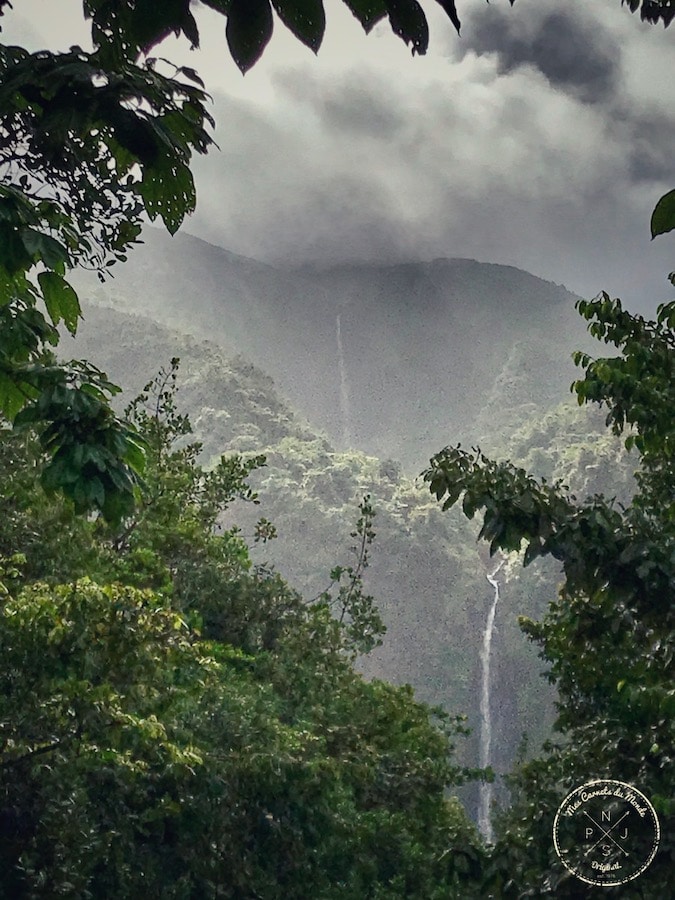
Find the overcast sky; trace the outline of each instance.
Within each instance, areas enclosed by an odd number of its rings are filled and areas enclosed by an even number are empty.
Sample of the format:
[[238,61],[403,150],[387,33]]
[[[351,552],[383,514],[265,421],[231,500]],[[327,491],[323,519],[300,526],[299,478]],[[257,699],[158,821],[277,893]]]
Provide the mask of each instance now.
[[[459,38],[436,4],[426,0],[433,40],[427,57],[414,57],[383,22],[367,38],[340,0],[326,0],[328,26],[317,58],[279,25],[261,61],[243,78],[226,51],[223,20],[202,8],[202,49],[194,53],[171,40],[160,53],[198,68],[213,96],[219,149],[197,162],[198,210],[183,228],[237,253],[271,261],[405,260],[460,256],[515,265],[590,297],[603,288],[625,299],[632,308],[647,309],[672,294],[665,277],[675,266],[675,238],[649,239],[649,215],[658,197],[675,185],[675,79],[674,30],[644,25],[616,0],[519,0],[512,9],[507,0],[457,0],[464,27]],[[15,10],[4,18],[5,40],[64,47],[84,39],[77,0],[14,0]]]

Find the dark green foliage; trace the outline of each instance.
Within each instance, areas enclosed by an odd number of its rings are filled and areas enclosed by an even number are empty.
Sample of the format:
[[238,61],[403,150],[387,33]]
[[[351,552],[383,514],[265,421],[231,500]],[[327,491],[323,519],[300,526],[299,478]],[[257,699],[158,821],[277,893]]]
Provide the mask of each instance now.
[[650,226],[651,230],[652,238],[671,231],[675,228],[675,189],[664,195],[657,204],[652,214]]
[[[78,298],[65,276],[74,266],[88,265],[104,277],[109,266],[126,258],[127,249],[137,241],[144,215],[161,219],[172,234],[197,203],[190,166],[193,153],[205,153],[213,142],[207,129],[214,124],[206,108],[207,96],[198,74],[190,67],[177,67],[148,53],[170,35],[184,36],[195,49],[199,44],[199,30],[188,0],[170,2],[85,0],[82,11],[91,24],[93,51],[74,46],[66,53],[28,52],[22,47],[0,45],[0,167],[4,183],[0,195],[0,409],[10,421],[27,404],[35,421],[49,429],[52,403],[35,404],[44,390],[41,355],[46,345],[59,342],[54,326],[63,321],[74,334],[80,315]],[[226,40],[231,56],[244,73],[260,58],[273,33],[275,15],[301,41],[317,52],[325,30],[323,0],[208,0],[207,5],[226,18]],[[130,452],[129,427],[110,416],[106,424],[105,453],[119,454],[92,488],[82,469],[53,465],[48,484],[71,495],[82,509],[98,509],[109,521],[117,521],[133,506],[135,485],[142,468],[142,456]],[[426,52],[429,40],[427,16],[417,0],[344,0],[366,31],[386,15],[393,31],[418,55]],[[630,0],[629,6],[647,21],[669,23],[673,14],[670,2]],[[655,212],[654,234],[670,229],[672,213],[667,195]],[[460,24],[454,0],[437,0],[458,32]],[[96,386],[82,371],[75,392]],[[48,320],[37,306],[44,300]]]
[[[160,214],[170,231],[175,231],[186,213],[195,207],[194,189],[188,165],[193,150],[204,153],[210,142],[203,125],[209,118],[204,108],[205,93],[190,83],[190,74],[180,70],[168,77],[160,74],[149,61],[142,69],[128,59],[111,68],[105,48],[88,54],[76,47],[66,54],[28,53],[19,47],[0,48],[0,107],[4,137],[0,157],[5,183],[0,196],[0,328],[0,411],[12,421],[25,406],[24,418],[42,429],[43,447],[54,455],[44,478],[47,487],[63,490],[83,510],[98,509],[111,521],[117,521],[133,507],[135,484],[143,466],[142,447],[126,425],[110,413],[109,396],[115,389],[92,366],[44,364],[44,346],[59,342],[55,326],[62,322],[74,334],[81,314],[77,295],[66,279],[68,270],[83,264],[98,270],[100,277],[137,240],[144,210],[152,220]],[[37,306],[43,300],[48,320]],[[81,454],[95,455],[82,463]]]
[[177,363],[175,359],[127,410],[148,447],[146,475],[135,513],[116,528],[75,516],[68,501],[44,498],[35,482],[39,448],[27,432],[3,431],[0,449],[6,474],[0,548],[25,547],[25,556],[7,553],[0,569],[0,646],[5,664],[0,682],[0,820],[3,830],[0,896],[11,898],[60,896],[263,897],[279,896],[460,898],[477,896],[483,854],[476,835],[457,802],[446,799],[446,788],[474,775],[453,762],[453,740],[464,733],[462,722],[415,702],[411,690],[363,680],[352,668],[352,658],[377,632],[372,601],[360,590],[375,512],[365,500],[354,533],[361,545],[356,564],[331,573],[338,586],[334,615],[330,591],[308,604],[275,574],[253,565],[237,529],[217,529],[222,512],[235,497],[256,502],[246,480],[263,459],[224,458],[210,471],[202,470],[188,419],[177,411],[174,398]]
[[226,34],[229,50],[234,60],[240,69],[244,73],[258,60],[271,37],[273,29],[273,15],[270,0],[230,0],[227,17]]
[[273,7],[286,27],[301,41],[317,53],[322,41],[325,26],[325,15],[322,0],[281,0],[272,0]]
[[675,4],[670,0],[622,0],[622,5],[627,5],[632,13],[640,11],[641,20],[653,24],[662,23],[665,28],[670,24],[675,16]]
[[[278,539],[251,547],[253,560],[274,565],[306,598],[323,593],[331,568],[353,566],[356,558],[350,551],[355,508],[368,493],[376,510],[377,550],[364,578],[388,629],[381,645],[359,661],[359,668],[372,677],[412,684],[424,700],[452,712],[467,711],[473,734],[459,746],[460,759],[468,765],[476,758],[478,713],[474,704],[480,676],[479,649],[491,592],[485,576],[494,566],[474,543],[478,528],[463,519],[459,510],[444,515],[422,487],[406,476],[397,462],[370,457],[356,451],[341,452],[299,420],[279,396],[271,379],[240,359],[227,360],[215,346],[166,331],[144,319],[88,307],[82,353],[98,359],[129,387],[138,390],[143,382],[140,364],[156,367],[173,353],[182,355],[179,404],[190,411],[206,460],[216,461],[220,451],[267,456],[267,465],[250,474],[262,507],[247,504],[222,522],[225,528],[236,522],[249,542],[254,541],[260,508],[277,525]],[[556,562],[520,569],[515,559],[502,573],[502,598],[497,619],[498,637],[493,646],[496,694],[494,764],[496,772],[507,772],[523,731],[529,732],[531,750],[550,734],[554,693],[538,678],[542,667],[533,647],[523,642],[516,615],[540,619],[561,578]],[[577,495],[597,493],[607,484],[627,502],[630,498],[630,456],[622,453],[622,442],[603,429],[604,416],[570,402],[521,426],[511,442],[495,441],[496,452],[548,478],[563,477]],[[490,408],[504,408],[509,383],[495,388]],[[513,418],[521,422],[529,416],[529,406],[513,405]],[[461,798],[472,808],[471,788]],[[135,349],[144,346],[142,361]],[[539,369],[530,374],[531,385]]]
[[375,24],[386,16],[387,12],[387,5],[385,0],[344,0],[345,3],[361,24],[367,34],[373,28]]

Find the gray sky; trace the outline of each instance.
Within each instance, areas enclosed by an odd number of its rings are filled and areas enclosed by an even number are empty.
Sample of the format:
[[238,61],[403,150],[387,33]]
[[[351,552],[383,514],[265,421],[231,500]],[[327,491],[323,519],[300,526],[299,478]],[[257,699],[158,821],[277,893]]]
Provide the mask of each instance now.
[[[441,256],[463,256],[515,265],[590,297],[602,288],[622,297],[632,308],[647,309],[672,293],[665,276],[675,265],[675,238],[649,239],[649,214],[659,196],[675,185],[675,114],[671,97],[675,89],[674,31],[644,25],[616,0],[518,0],[512,9],[507,0],[457,0],[464,27],[460,38],[435,3],[427,0],[432,39],[429,55],[417,58],[381,23],[367,38],[340,0],[326,0],[328,25],[323,46],[316,58],[279,25],[261,61],[243,78],[226,52],[223,19],[201,9],[202,49],[194,53],[172,40],[164,44],[160,54],[198,68],[213,96],[219,150],[196,162],[198,210],[183,228],[232,251],[270,261],[430,259]],[[76,0],[15,0],[16,11],[5,16],[5,39],[62,47],[84,39]]]

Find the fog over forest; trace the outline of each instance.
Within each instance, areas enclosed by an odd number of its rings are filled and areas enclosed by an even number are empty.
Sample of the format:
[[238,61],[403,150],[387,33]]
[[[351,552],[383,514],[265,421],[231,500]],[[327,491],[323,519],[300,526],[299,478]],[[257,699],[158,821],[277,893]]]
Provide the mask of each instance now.
[[[174,329],[214,340],[228,354],[238,353],[273,377],[276,389],[339,451],[358,450],[396,463],[414,478],[437,449],[459,440],[505,454],[514,433],[568,400],[572,350],[591,347],[568,290],[588,296],[607,288],[638,310],[650,310],[673,291],[664,276],[671,263],[668,245],[648,242],[648,215],[655,198],[668,186],[675,114],[653,83],[673,76],[670,36],[602,4],[560,4],[550,0],[520,0],[517,12],[504,5],[475,3],[466,8],[461,38],[432,9],[430,54],[414,60],[383,24],[366,39],[340,3],[327,4],[330,28],[316,60],[286,34],[277,34],[260,62],[242,79],[232,61],[220,53],[221,30],[208,27],[210,11],[202,7],[202,47],[197,56],[170,39],[168,55],[196,66],[212,93],[218,149],[195,160],[198,208],[184,229],[210,243],[146,231],[141,246],[102,288],[88,281],[99,302],[153,318]],[[80,24],[66,2],[28,0],[7,17],[6,32],[34,46],[71,41]],[[444,675],[432,690],[428,670],[411,678],[428,697],[454,707]],[[113,375],[124,384],[135,365],[97,343],[90,350],[94,360],[112,356]],[[317,580],[290,567],[283,538],[271,556],[299,586],[312,590]],[[399,681],[414,670],[399,659],[374,672]],[[505,758],[511,760],[519,734],[513,725]],[[268,449],[264,433],[247,450]],[[482,625],[480,615],[474,625],[476,654]]]
[[[442,516],[430,504],[417,477],[432,455],[447,444],[476,444],[499,459],[510,458],[539,475],[561,477],[585,495],[606,489],[630,498],[630,461],[621,459],[620,442],[603,433],[602,416],[587,416],[570,397],[573,350],[597,351],[574,307],[576,298],[563,288],[514,268],[453,259],[413,264],[269,265],[238,256],[184,233],[172,238],[155,229],[145,231],[145,242],[104,286],[94,276],[79,279],[81,294],[91,299],[72,352],[95,360],[132,394],[173,356],[183,359],[178,400],[191,417],[208,459],[224,452],[266,453],[269,465],[251,481],[260,490],[262,513],[275,523],[279,538],[251,554],[272,565],[307,597],[319,594],[336,559],[349,558],[350,534],[359,500],[368,492],[376,510],[376,540],[366,581],[377,602],[388,630],[381,647],[360,661],[367,675],[413,685],[420,697],[453,713],[467,712],[474,735],[466,754],[477,753],[482,721],[479,698],[487,688],[491,749],[484,759],[502,774],[509,771],[525,734],[534,747],[550,730],[553,696],[542,678],[542,663],[517,629],[518,615],[540,617],[557,590],[561,569],[550,563],[522,572],[515,556],[500,572],[502,603],[491,617],[493,562],[475,542],[475,532],[456,515]],[[482,688],[484,642],[490,637],[490,682]],[[252,531],[252,515],[239,508],[230,520]],[[241,375],[219,375],[229,356]],[[479,815],[475,788],[466,795],[472,814]],[[498,799],[507,796],[500,781]]]

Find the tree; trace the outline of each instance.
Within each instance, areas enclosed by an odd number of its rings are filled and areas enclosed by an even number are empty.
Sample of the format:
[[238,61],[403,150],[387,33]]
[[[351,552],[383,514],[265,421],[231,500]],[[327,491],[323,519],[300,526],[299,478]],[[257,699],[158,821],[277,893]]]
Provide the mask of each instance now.
[[675,8],[671,0],[622,0],[622,5],[628,5],[632,14],[639,10],[642,20],[651,24],[656,24],[660,22],[666,27],[669,25],[675,16]]
[[547,554],[562,563],[565,584],[541,624],[523,618],[521,625],[528,637],[538,643],[559,694],[556,728],[564,740],[546,747],[549,754],[524,766],[515,779],[517,801],[505,820],[503,835],[494,851],[492,888],[500,896],[577,896],[577,887],[554,854],[550,835],[554,811],[568,791],[594,777],[620,777],[645,791],[663,818],[662,844],[658,856],[634,887],[626,887],[622,896],[665,896],[669,891],[670,867],[675,840],[672,822],[672,751],[675,735],[675,694],[672,678],[675,649],[675,535],[675,303],[660,305],[655,322],[631,315],[605,294],[577,304],[594,336],[620,349],[618,357],[593,359],[577,353],[575,359],[585,376],[572,385],[580,403],[594,402],[608,408],[607,424],[617,435],[626,432],[625,445],[638,451],[637,492],[626,508],[599,494],[579,502],[563,484],[537,480],[509,464],[491,461],[478,452],[449,447],[434,457],[424,477],[445,510],[460,500],[467,517],[484,510],[480,538],[490,543],[490,552],[524,550],[524,566]]

